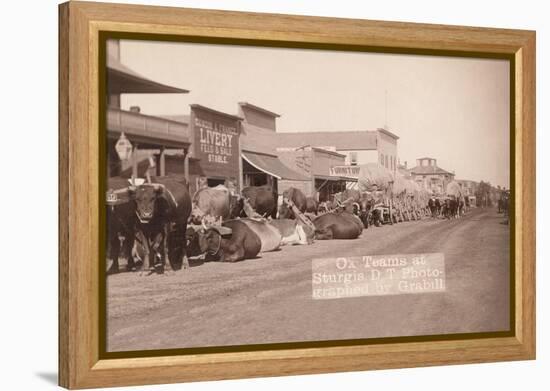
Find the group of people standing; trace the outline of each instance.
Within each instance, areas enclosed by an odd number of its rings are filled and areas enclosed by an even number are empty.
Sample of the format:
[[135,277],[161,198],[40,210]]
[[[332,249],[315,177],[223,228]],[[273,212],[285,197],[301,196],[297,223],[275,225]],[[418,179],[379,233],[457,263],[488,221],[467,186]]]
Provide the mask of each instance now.
[[458,218],[464,214],[467,207],[469,207],[469,200],[467,197],[459,196],[448,196],[443,198],[434,196],[431,196],[428,202],[428,207],[431,213],[431,218],[444,218],[449,219],[454,218]]

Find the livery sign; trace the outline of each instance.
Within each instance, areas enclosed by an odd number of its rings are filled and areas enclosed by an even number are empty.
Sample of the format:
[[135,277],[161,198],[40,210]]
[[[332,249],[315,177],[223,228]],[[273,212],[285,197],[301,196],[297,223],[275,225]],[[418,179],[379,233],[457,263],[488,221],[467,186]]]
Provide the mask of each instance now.
[[237,117],[226,114],[200,106],[193,105],[191,111],[191,124],[194,137],[194,157],[200,159],[199,163],[205,176],[210,177],[219,177],[238,178],[239,166],[239,147],[240,121]]

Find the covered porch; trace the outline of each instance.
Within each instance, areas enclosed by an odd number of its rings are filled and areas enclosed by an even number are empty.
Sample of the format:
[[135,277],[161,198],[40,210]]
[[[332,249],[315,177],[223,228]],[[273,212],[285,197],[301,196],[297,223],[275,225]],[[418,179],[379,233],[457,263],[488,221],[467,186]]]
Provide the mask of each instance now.
[[[185,175],[188,179],[189,163],[189,151],[190,143],[188,125],[166,119],[118,109],[110,106],[107,111],[107,132],[108,176],[131,176],[136,177],[143,176],[148,166],[148,157],[153,156],[156,160],[156,176],[166,176],[166,168],[165,157],[167,153],[174,154],[182,154],[184,158],[183,162]],[[129,162],[121,162],[114,147],[123,132],[132,145],[132,154]]]
[[279,181],[308,182],[309,178],[293,170],[280,161],[277,156],[258,152],[243,151],[241,155],[243,168],[243,180],[244,186],[259,186],[266,185],[270,186],[279,193]]

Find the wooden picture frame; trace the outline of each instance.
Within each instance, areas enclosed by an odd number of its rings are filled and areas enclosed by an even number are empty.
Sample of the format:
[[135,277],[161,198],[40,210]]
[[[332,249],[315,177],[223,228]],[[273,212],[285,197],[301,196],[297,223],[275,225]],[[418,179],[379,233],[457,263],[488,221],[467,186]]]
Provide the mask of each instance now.
[[[531,31],[281,15],[80,2],[70,2],[59,6],[59,328],[59,384],[67,389],[165,383],[205,380],[334,372],[531,359],[535,359],[535,32]],[[99,110],[99,40],[101,31],[144,33],[174,37],[190,36],[206,40],[238,40],[285,46],[308,44],[322,46],[338,45],[356,50],[383,49],[404,53],[435,53],[462,52],[469,55],[484,54],[506,55],[513,61],[513,156],[514,181],[513,224],[515,267],[512,274],[515,330],[508,336],[493,338],[461,338],[411,342],[394,341],[363,345],[226,352],[164,356],[102,359],[99,352],[100,330],[99,282],[100,232],[100,197]]]

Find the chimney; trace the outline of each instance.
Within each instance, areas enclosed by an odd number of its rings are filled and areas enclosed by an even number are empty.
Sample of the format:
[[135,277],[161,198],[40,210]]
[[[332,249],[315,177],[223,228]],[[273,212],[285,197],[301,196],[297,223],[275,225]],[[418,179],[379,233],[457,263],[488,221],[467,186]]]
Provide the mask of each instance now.
[[406,170],[407,168],[407,161],[404,161],[404,166]]
[[131,106],[129,109],[130,112],[136,113],[140,113],[140,106]]

